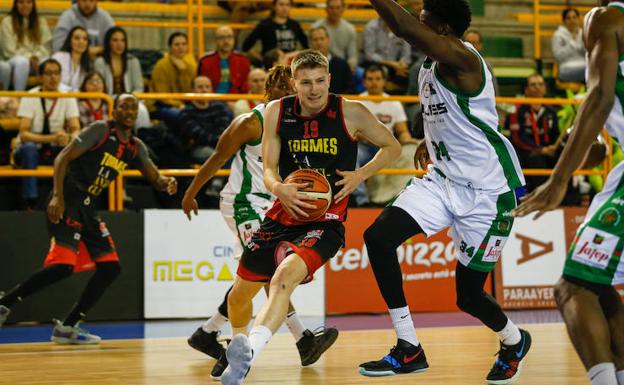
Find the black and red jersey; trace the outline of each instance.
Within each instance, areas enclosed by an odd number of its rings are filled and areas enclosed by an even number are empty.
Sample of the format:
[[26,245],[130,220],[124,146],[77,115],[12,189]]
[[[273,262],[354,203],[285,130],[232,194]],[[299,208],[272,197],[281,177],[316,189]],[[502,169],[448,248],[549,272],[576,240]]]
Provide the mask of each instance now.
[[[283,180],[295,170],[304,168],[313,169],[325,175],[331,185],[333,196],[342,188],[334,184],[343,178],[336,174],[336,170],[347,171],[355,171],[357,158],[357,143],[347,130],[342,109],[343,98],[334,94],[329,94],[327,103],[324,109],[316,115],[310,116],[301,116],[301,107],[296,96],[283,97],[280,101],[280,109],[277,132],[281,140],[281,145],[279,165],[279,173]],[[283,208],[278,200],[267,213],[268,217],[283,224],[300,224],[303,223],[289,216]],[[345,221],[348,197],[337,204],[333,201],[324,218],[318,221],[334,220]]]

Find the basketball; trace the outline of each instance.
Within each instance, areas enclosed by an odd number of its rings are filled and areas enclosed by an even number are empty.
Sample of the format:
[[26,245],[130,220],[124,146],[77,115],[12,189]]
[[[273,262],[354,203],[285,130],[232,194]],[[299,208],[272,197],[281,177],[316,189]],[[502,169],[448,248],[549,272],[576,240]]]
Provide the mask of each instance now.
[[285,183],[308,183],[308,187],[298,190],[314,200],[306,200],[306,202],[316,206],[314,209],[302,208],[300,208],[310,216],[306,218],[296,218],[303,222],[309,222],[317,220],[325,214],[332,201],[332,194],[330,185],[326,177],[317,171],[310,169],[299,169],[288,175],[284,182]]

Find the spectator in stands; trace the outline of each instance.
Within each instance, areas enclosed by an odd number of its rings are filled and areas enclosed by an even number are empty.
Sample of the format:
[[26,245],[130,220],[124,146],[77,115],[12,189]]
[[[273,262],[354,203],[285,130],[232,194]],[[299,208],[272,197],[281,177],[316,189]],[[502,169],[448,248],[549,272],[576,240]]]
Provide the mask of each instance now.
[[262,66],[266,71],[270,71],[270,69],[277,65],[291,66],[290,65],[293,59],[300,51],[295,51],[286,53],[281,50],[277,48],[273,48],[265,53],[262,60]]
[[[108,120],[108,107],[106,102],[99,98],[93,98],[91,99],[79,99],[78,104],[80,117],[79,118],[82,129],[86,127],[91,123],[98,120]],[[93,71],[86,75],[79,89],[82,92],[104,92],[104,78],[99,72]]]
[[[34,98],[22,98],[17,112],[20,119],[19,133],[14,154],[15,163],[22,169],[35,169],[41,164],[51,164],[61,149],[69,143],[72,135],[80,130],[79,113],[76,100],[71,98],[45,99],[33,97]],[[41,86],[33,88],[30,92],[49,91],[59,91],[61,72],[61,64],[53,58],[41,62],[38,72],[40,74]],[[22,179],[23,187],[22,194],[26,208],[34,208],[38,197],[37,178],[32,177]]]
[[88,50],[89,46],[88,33],[83,27],[75,26],[69,33],[60,51],[54,53],[52,57],[60,63],[62,68],[61,81],[61,85],[73,91],[78,91],[83,83],[85,76],[91,69],[91,63]]
[[[464,35],[463,40],[472,44],[475,49],[481,54],[483,54],[482,49],[483,51],[482,35],[478,30],[474,29],[468,29]],[[486,65],[492,76],[493,83],[496,95],[499,95],[498,83],[493,71],[492,67],[487,60],[484,59]]]
[[81,26],[88,31],[90,44],[89,51],[91,57],[94,58],[104,52],[104,44],[107,31],[114,26],[114,21],[108,12],[102,9],[97,6],[97,0],[76,0],[76,4],[73,4],[71,8],[63,12],[56,25],[53,37],[53,50],[56,51],[60,50],[70,30],[75,26]]
[[329,72],[331,76],[329,91],[333,93],[343,94],[351,92],[352,86],[352,73],[348,63],[345,60],[333,55],[330,51],[330,37],[326,28],[322,26],[320,27],[312,28],[309,32],[311,47],[314,49],[319,51],[329,59]]
[[357,45],[357,37],[354,25],[342,18],[346,7],[345,0],[327,0],[326,5],[326,18],[317,20],[312,26],[312,28],[324,27],[329,34],[330,42],[330,50],[333,55],[348,62],[352,72],[354,72],[358,64]]
[[247,78],[249,73],[250,67],[249,59],[244,55],[234,50],[235,41],[233,28],[227,26],[220,26],[215,32],[215,36],[216,50],[206,55],[200,59],[196,75],[207,76],[215,86],[215,93],[239,93],[243,94],[248,92]]
[[[263,69],[257,68],[250,71],[248,76],[249,94],[264,96],[265,91],[265,85],[267,74]],[[264,102],[262,98],[258,100],[248,100],[242,99],[233,104],[233,112],[235,117],[251,111],[256,106]]]
[[[118,95],[125,93],[143,92],[144,88],[143,77],[140,63],[138,59],[128,53],[127,33],[122,27],[112,27],[105,33],[103,55],[97,58],[94,64],[94,69],[103,75],[105,80],[105,88],[107,93],[113,95]],[[149,113],[144,103],[142,101],[139,105],[139,114],[136,121],[137,127],[147,127],[151,126]]]
[[[511,140],[518,155],[520,163],[523,168],[552,168],[556,164],[557,158],[559,131],[557,115],[555,110],[548,105],[536,104],[516,105],[515,110],[506,117],[505,128],[511,132]],[[534,74],[527,78],[524,91],[525,97],[541,98],[546,95],[546,86],[542,75]],[[546,175],[537,177],[527,177],[526,180],[529,191],[543,183],[547,179]]]
[[[413,138],[409,131],[407,123],[407,117],[401,103],[397,101],[371,101],[365,100],[361,102],[377,117],[377,119],[385,125],[388,130],[394,134],[402,145],[414,144],[418,144],[417,140]],[[386,82],[386,76],[384,68],[378,65],[371,65],[366,70],[364,76],[364,85],[367,90],[359,95],[364,96],[390,96],[384,90]],[[358,143],[358,149],[357,162],[359,167],[367,163],[374,157],[378,150],[377,147],[363,141]],[[361,183],[353,194],[355,202],[358,206],[366,206],[369,202],[369,196],[364,183]]]
[[559,67],[559,72],[558,77],[561,81],[568,82],[576,82],[583,83],[585,80],[585,71],[586,65],[585,50],[582,35],[582,29],[580,16],[578,10],[573,8],[567,8],[562,13],[562,18],[564,25],[559,26],[555,32],[552,39],[552,50]]
[[407,42],[393,34],[385,23],[381,18],[377,18],[368,22],[365,26],[363,44],[363,66],[366,67],[373,64],[382,65],[387,69],[388,73],[387,82],[386,86],[388,91],[401,93],[405,90],[409,72],[409,68],[411,61],[411,47]]
[[49,57],[50,53],[48,46],[52,37],[45,18],[38,16],[35,0],[14,0],[11,10],[7,16],[3,19],[0,28],[0,45],[2,49],[2,55],[9,63],[12,70],[13,90],[26,90],[29,73],[35,73],[41,60]]
[[[180,117],[180,136],[183,143],[188,149],[191,159],[194,163],[201,164],[212,154],[220,136],[233,119],[233,115],[230,109],[223,103],[219,101],[197,100],[192,100],[182,111]],[[193,93],[213,93],[213,87],[209,78],[204,76],[199,76],[194,79],[193,88]]]
[[[188,38],[186,34],[182,32],[175,32],[170,35],[168,40],[169,52],[156,63],[152,71],[150,89],[151,92],[162,93],[186,93],[191,92],[193,79],[197,70],[197,64],[193,56],[188,53]],[[163,120],[168,127],[174,127],[178,122],[180,112],[184,105],[184,101],[177,99],[168,99],[166,100],[158,100],[150,103],[153,118]]]
[[[261,62],[264,54],[273,48],[277,48],[286,53],[292,52],[297,50],[297,43],[303,48],[308,48],[308,43],[307,38],[299,23],[289,17],[290,9],[292,4],[290,0],[272,0],[273,8],[271,15],[267,18],[259,22],[243,43],[242,50],[248,53],[252,59]],[[259,54],[252,48],[259,39],[262,45],[261,54]]]

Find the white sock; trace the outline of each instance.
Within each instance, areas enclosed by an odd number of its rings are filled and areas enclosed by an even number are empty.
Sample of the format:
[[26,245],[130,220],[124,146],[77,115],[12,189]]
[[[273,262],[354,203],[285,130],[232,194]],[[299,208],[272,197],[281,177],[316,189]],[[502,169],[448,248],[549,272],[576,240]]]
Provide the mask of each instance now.
[[306,329],[304,325],[299,317],[295,311],[293,311],[287,315],[285,322],[290,332],[293,336],[297,342],[303,337],[303,333]]
[[521,335],[519,329],[509,318],[506,325],[501,331],[496,332],[501,342],[505,345],[509,346],[518,344],[521,340]]
[[205,332],[210,333],[215,331],[219,331],[224,324],[228,322],[228,319],[224,316],[218,312],[215,314],[206,321],[202,326],[202,328]]
[[600,363],[590,368],[587,373],[592,385],[618,385],[618,381],[616,377],[615,369],[615,365],[609,361],[604,363]]
[[616,372],[617,379],[618,383],[618,385],[624,385],[624,370],[620,370]]
[[252,359],[252,365],[262,350],[268,343],[272,336],[272,331],[263,325],[259,325],[252,328],[249,334],[249,338],[253,356]]
[[408,306],[406,306],[401,308],[389,309],[389,313],[398,338],[406,341],[418,347],[419,343],[418,337],[417,338],[410,311]]

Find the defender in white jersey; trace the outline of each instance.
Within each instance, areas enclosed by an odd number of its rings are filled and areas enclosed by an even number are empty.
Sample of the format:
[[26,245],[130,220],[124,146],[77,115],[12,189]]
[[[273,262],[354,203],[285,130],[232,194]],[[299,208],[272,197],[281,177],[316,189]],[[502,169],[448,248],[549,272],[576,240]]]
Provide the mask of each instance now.
[[428,369],[428,364],[415,332],[403,291],[401,270],[396,255],[396,247],[419,232],[430,236],[448,227],[457,248],[456,289],[458,307],[477,318],[497,334],[501,342],[498,358],[486,378],[489,384],[505,384],[511,382],[518,376],[522,360],[531,346],[531,338],[528,332],[515,326],[492,297],[483,290],[486,279],[500,256],[513,225],[512,211],[516,206],[518,197],[524,193],[524,180],[517,157],[510,142],[499,132],[492,76],[483,59],[472,45],[461,41],[461,37],[470,24],[470,9],[466,0],[426,0],[418,21],[392,0],[370,0],[392,31],[428,56],[420,71],[419,80],[426,144],[432,163],[423,179],[414,178],[368,229],[364,235],[370,261],[380,290],[388,307],[398,338],[396,346],[383,359],[360,364],[360,373],[369,376],[379,376],[418,372]]
[[[624,241],[624,163],[620,163],[610,172],[603,190],[595,196],[568,252],[562,277],[555,287],[555,297],[572,342],[587,371],[592,385],[624,385],[624,307],[620,296],[613,285],[624,283],[624,259],[622,255]],[[624,142],[624,37],[624,2],[614,1],[600,1],[603,7],[595,8],[585,16],[584,41],[588,56],[587,81],[589,92],[577,115],[574,130],[552,174],[547,182],[528,195],[526,200],[512,213],[516,216],[522,216],[537,210],[539,216],[544,212],[558,207],[564,197],[568,180],[581,163],[591,144],[605,124],[610,135],[622,146]]]
[[[266,211],[271,207],[274,197],[266,190],[263,180],[263,170],[261,154],[261,144],[264,116],[264,103],[253,109],[250,113],[236,117],[220,138],[214,153],[202,166],[184,195],[181,207],[191,221],[191,211],[198,215],[198,205],[195,197],[204,184],[224,165],[229,158],[234,157],[228,182],[221,193],[220,209],[225,221],[239,241],[240,251],[249,241],[253,232],[258,229]],[[306,328],[290,303],[286,324],[295,338],[303,366],[311,365],[334,343],[338,336],[338,331],[333,328],[320,328],[314,333]],[[218,360],[211,373],[212,379],[219,379],[227,365],[224,347],[216,340],[220,329],[227,321],[228,313],[227,301],[229,289],[216,314],[198,328],[188,340],[190,346]],[[285,66],[276,66],[270,70],[267,77],[265,98],[269,101],[278,99],[294,92],[290,83],[290,68]]]

